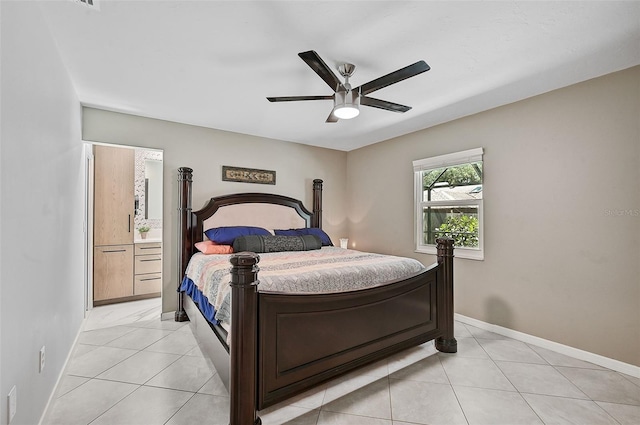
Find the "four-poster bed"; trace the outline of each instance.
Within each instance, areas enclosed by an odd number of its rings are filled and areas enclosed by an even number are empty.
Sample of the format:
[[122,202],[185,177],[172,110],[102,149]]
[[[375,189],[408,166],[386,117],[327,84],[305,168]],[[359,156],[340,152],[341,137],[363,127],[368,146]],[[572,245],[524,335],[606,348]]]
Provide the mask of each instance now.
[[[290,293],[260,290],[259,265],[266,264],[269,254],[242,252],[227,256],[232,268],[225,283],[230,282],[231,327],[205,319],[201,309],[190,297],[179,291],[175,321],[189,320],[202,351],[211,359],[230,395],[230,425],[261,424],[256,412],[344,373],[410,347],[435,339],[436,349],[450,353],[457,351],[457,343],[453,334],[453,240],[444,238],[438,240],[438,262],[408,276],[361,289],[333,292]],[[322,180],[313,180],[313,210],[308,212],[301,201],[286,196],[258,193],[236,194],[214,197],[200,210],[191,211],[192,169],[184,167],[179,169],[179,221],[178,280],[185,279],[190,260],[198,250],[194,246],[205,239],[204,234],[212,220],[225,217],[214,225],[256,225],[264,219],[267,227],[285,215],[284,211],[293,211],[304,228],[318,229],[322,228]],[[327,251],[341,256],[340,248],[326,247]]]

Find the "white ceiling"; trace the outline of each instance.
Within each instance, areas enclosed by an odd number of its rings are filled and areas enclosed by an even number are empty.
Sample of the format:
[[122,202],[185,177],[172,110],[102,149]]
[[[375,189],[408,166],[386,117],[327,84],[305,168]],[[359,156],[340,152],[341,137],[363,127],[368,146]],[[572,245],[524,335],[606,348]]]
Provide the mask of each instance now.
[[[124,1],[98,0],[99,10],[92,10],[74,0],[46,1],[41,6],[83,105],[189,124],[348,151],[625,68],[640,64],[640,1],[519,2],[461,1],[376,1]],[[344,61],[357,65],[351,83],[354,87],[423,59],[430,65],[432,70],[372,93],[374,97],[414,107],[404,114],[363,106],[359,117],[332,124],[324,123],[332,108],[331,100],[269,103],[266,96],[329,95],[333,92],[296,54],[314,49],[332,69]]]

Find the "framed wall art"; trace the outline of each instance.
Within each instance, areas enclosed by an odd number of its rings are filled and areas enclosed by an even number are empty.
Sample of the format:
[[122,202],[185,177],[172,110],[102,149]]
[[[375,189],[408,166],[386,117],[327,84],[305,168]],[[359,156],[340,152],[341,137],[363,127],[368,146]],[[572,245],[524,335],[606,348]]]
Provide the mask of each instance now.
[[222,180],[227,181],[262,184],[267,184],[276,185],[276,171],[227,166],[222,166]]

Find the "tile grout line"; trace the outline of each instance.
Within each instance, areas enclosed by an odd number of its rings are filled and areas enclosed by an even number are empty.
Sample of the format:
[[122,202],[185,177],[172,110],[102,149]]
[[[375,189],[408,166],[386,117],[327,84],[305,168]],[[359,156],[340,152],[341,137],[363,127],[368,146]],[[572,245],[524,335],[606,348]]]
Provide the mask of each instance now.
[[[83,378],[87,378],[88,380],[74,389],[76,389],[94,380],[101,381],[114,382],[138,386],[133,391],[115,403],[103,412],[86,424],[88,425],[95,421],[102,416],[117,406],[122,402],[131,396],[142,387],[167,389],[175,391],[181,391],[187,393],[191,393],[191,396],[185,403],[192,399],[197,392],[186,391],[179,389],[152,386],[146,384],[156,376],[180,359],[186,356],[186,354],[180,355],[174,360],[143,383],[139,384],[125,381],[99,378],[100,375],[108,371],[121,364],[127,360],[142,352],[147,348],[159,341],[177,332],[180,328],[169,330],[169,333],[156,341],[140,349],[132,349],[137,352],[125,358],[93,377],[85,377],[77,375],[64,374],[68,376],[77,376]],[[134,331],[133,330],[123,335],[117,337],[100,345],[95,345],[98,347],[104,347],[122,349],[122,347],[111,347],[106,345]],[[135,329],[157,329],[143,326],[141,327],[131,327]],[[183,404],[178,410],[171,415],[172,418],[185,405]],[[129,327],[131,326],[117,325],[116,327]],[[83,344],[87,346],[92,344]],[[82,331],[85,332],[93,332],[91,331]]]
[[443,370],[446,378],[453,394],[467,424],[468,425],[469,424],[469,420],[465,411],[460,401],[457,393],[455,390],[448,373],[447,373],[446,369],[442,363],[442,361],[441,357],[437,354],[439,363]]
[[94,418],[87,423],[87,425],[89,425],[97,420],[111,410],[120,403],[129,397],[138,390],[141,386],[142,385],[138,385],[138,387],[124,397],[118,401]]
[[[598,410],[615,423],[621,423],[599,404],[600,403],[587,394],[570,379],[561,372],[559,368],[565,368],[575,370],[589,370],[587,371],[614,373],[621,379],[635,387],[640,388],[639,384],[623,373],[603,367],[596,369],[585,367],[556,365],[532,348],[528,343],[505,336],[499,340],[509,341],[513,340],[525,345],[528,349],[533,351],[545,363],[530,363],[526,361],[510,360],[495,360],[480,341],[490,341],[494,338],[479,338],[470,331],[465,323],[459,322],[470,335],[473,340],[506,380],[513,387],[515,391],[541,422],[545,423],[540,415],[523,395],[532,395],[562,399],[582,401],[587,401],[597,405]],[[573,397],[520,391],[499,365],[498,362],[507,363],[515,363],[525,365],[550,366],[554,371],[562,376],[587,399],[582,399]],[[187,332],[181,327],[170,329],[165,329],[149,326],[143,326],[139,327],[131,326],[137,329],[164,330],[169,332],[156,341],[140,349],[129,349],[136,352],[119,361],[105,370],[92,377],[73,375],[65,373],[64,376],[72,376],[87,380],[64,394],[60,394],[57,399],[73,391],[94,380],[115,382],[137,386],[135,389],[87,423],[92,423],[110,411],[143,387],[164,389],[191,394],[184,404],[177,408],[164,423],[168,422],[174,417],[199,393],[216,374],[215,369],[212,376],[195,391],[149,385],[146,384],[177,362],[182,360],[188,362],[190,358],[199,356],[188,356],[191,350],[186,353],[177,355],[176,359],[158,371],[151,377],[141,384],[101,378],[97,377],[110,370],[143,351],[152,353],[173,354],[153,351],[146,351],[146,349],[164,339],[170,337],[178,332]],[[459,407],[467,424],[470,422],[443,363],[443,357],[435,353],[438,357],[438,363],[443,370],[449,386],[453,392]],[[391,385],[393,380],[390,376],[389,367],[389,362],[387,358],[386,363],[387,368],[385,377],[388,386],[389,404],[391,415],[390,421],[394,421]],[[318,424],[327,399],[327,389],[325,387],[320,406],[317,410],[317,415],[314,423]],[[82,344],[96,347],[119,348],[106,345],[129,334],[127,333],[100,345]],[[639,405],[614,402],[604,402],[607,403],[636,407]],[[76,349],[79,344],[78,340],[72,351],[74,359]],[[492,390],[491,388],[475,387],[470,387],[487,390]],[[348,413],[333,412],[342,415],[353,415]],[[505,356],[510,356],[512,351],[508,351]],[[116,327],[130,327],[125,325],[117,325]],[[513,391],[501,390],[496,390],[511,393]],[[208,396],[217,396],[213,394],[202,394]],[[366,418],[369,416],[355,415]],[[513,354],[520,354],[516,350]],[[496,350],[496,354],[502,354]],[[82,332],[93,332],[91,330]],[[90,354],[90,351],[84,354]]]
[[[470,332],[476,341],[486,353],[491,360],[513,387],[527,405],[540,420],[543,425],[545,423],[538,413],[523,395],[524,394],[528,394],[538,396],[558,398],[581,401],[587,401],[597,406],[597,408],[609,418],[613,420],[615,423],[620,424],[620,422],[599,405],[597,401],[587,394],[572,381],[563,374],[555,365],[538,353],[535,353],[547,363],[543,366],[550,366],[586,397],[586,399],[580,399],[572,397],[555,395],[521,392],[513,382],[506,375],[490,354],[486,350],[483,345],[479,342],[477,337]],[[591,370],[598,371],[604,369],[592,369],[584,367],[574,366],[560,366],[575,369]],[[513,363],[539,365],[539,363],[531,363],[519,361],[504,361]],[[620,372],[605,368],[605,371],[621,374],[623,373]],[[519,341],[535,352],[526,342]],[[485,340],[491,340],[486,338],[479,338]],[[613,403],[618,404],[627,405],[622,403]],[[628,405],[632,407],[636,405]]]

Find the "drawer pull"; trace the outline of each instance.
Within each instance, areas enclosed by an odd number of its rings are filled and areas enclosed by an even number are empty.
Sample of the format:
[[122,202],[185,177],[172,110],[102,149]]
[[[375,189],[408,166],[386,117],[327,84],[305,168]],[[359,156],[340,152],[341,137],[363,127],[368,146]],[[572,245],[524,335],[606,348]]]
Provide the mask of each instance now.
[[138,261],[144,262],[157,261],[161,261],[161,259],[159,258],[155,259],[142,259]]
[[159,280],[162,278],[158,277],[154,277],[152,278],[140,279],[140,281],[144,281]]
[[157,246],[153,247],[140,247],[138,248],[142,250],[147,249],[157,249],[161,248],[160,246]]
[[120,250],[102,250],[103,253],[113,253],[122,252],[126,252],[126,250],[124,249]]

